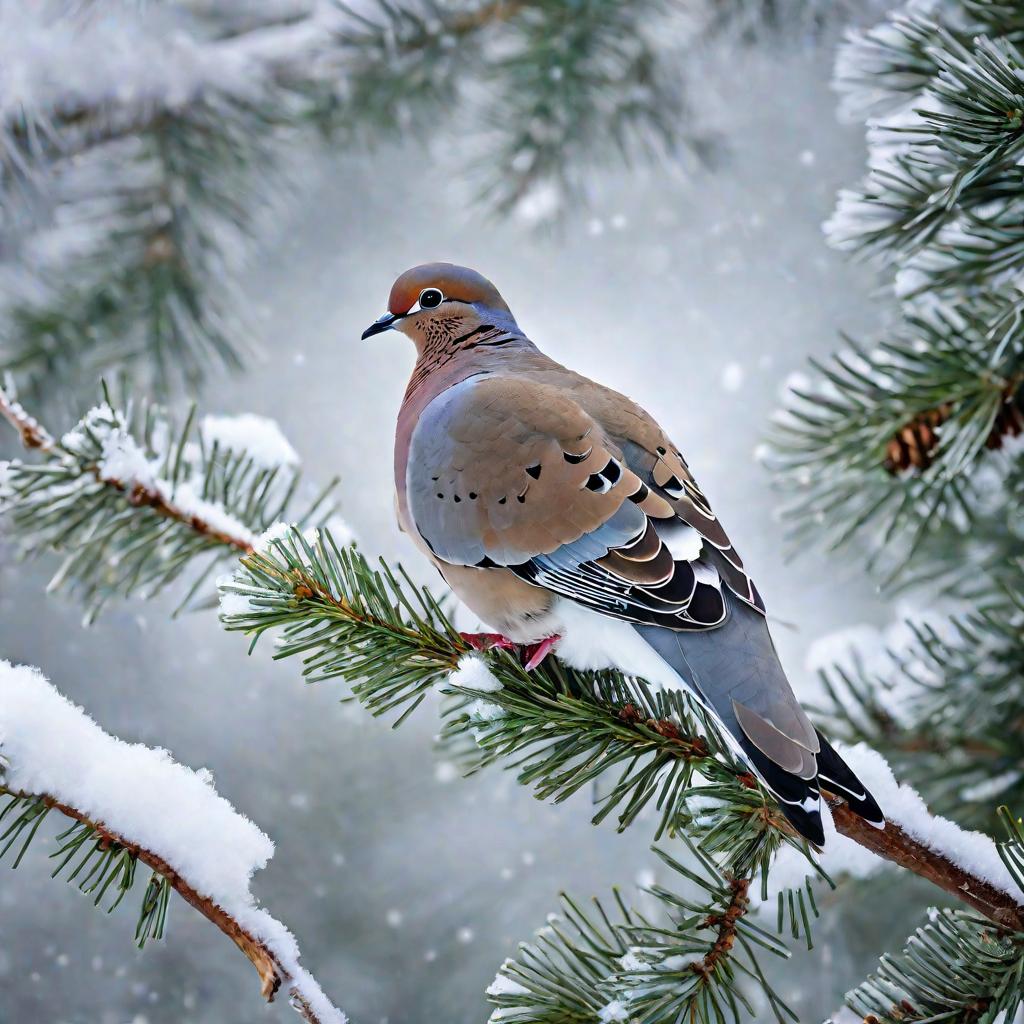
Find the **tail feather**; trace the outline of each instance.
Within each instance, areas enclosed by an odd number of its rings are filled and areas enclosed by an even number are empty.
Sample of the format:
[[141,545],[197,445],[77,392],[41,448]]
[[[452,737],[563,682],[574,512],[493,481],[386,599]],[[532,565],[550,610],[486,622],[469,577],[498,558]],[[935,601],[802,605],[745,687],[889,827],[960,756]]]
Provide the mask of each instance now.
[[781,768],[767,757],[745,737],[740,737],[740,744],[747,760],[764,783],[777,799],[784,815],[800,834],[816,845],[823,846],[825,839],[820,807],[820,791],[816,781],[807,781]]
[[820,732],[816,730],[820,744],[820,750],[817,756],[818,764],[818,778],[822,787],[844,799],[852,810],[871,824],[880,827],[884,826],[886,820],[878,804],[867,789]]
[[[820,803],[821,787],[845,799],[853,811],[880,828],[885,820],[877,803],[834,749],[809,722],[793,696],[762,614],[723,592],[728,615],[722,626],[704,631],[677,631],[656,624],[634,624],[634,628],[673,670],[713,716],[736,751],[777,798],[782,812],[801,835],[819,846],[825,842]],[[769,756],[775,752],[762,735],[745,732],[736,707],[744,708],[753,722],[761,718],[779,734],[779,757]],[[789,765],[799,762],[798,755],[816,759],[816,776],[811,762],[799,775],[782,767],[780,761]],[[814,752],[815,736],[821,749]]]

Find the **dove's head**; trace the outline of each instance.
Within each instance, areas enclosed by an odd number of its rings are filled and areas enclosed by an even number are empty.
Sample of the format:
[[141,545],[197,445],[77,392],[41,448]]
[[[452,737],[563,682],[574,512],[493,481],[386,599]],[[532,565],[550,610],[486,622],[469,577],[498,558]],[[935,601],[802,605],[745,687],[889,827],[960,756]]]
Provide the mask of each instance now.
[[400,275],[391,289],[387,311],[362,333],[363,340],[391,329],[400,331],[412,339],[421,353],[439,344],[446,348],[460,344],[464,336],[490,323],[498,327],[515,326],[510,310],[493,284],[476,271],[453,264],[437,262],[414,267]]

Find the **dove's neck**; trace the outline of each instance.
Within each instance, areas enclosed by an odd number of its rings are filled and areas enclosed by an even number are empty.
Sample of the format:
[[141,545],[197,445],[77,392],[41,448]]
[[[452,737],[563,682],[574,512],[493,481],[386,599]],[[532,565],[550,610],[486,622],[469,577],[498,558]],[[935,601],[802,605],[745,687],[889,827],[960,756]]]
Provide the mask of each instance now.
[[529,354],[539,355],[537,348],[522,332],[511,315],[504,311],[471,309],[470,315],[427,322],[430,329],[420,332],[413,339],[417,346],[417,358],[406,391],[402,406],[415,406],[419,412],[434,396],[474,374],[507,370]]

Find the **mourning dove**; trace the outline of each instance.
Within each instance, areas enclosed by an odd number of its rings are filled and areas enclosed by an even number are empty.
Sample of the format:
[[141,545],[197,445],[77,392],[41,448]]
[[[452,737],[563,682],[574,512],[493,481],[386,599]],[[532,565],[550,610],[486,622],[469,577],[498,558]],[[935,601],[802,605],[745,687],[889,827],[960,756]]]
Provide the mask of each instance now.
[[845,799],[853,810],[881,828],[885,820],[875,800],[808,719],[789,686],[769,632],[761,596],[678,449],[653,418],[633,401],[549,359],[525,336],[497,289],[476,271],[446,263],[417,266],[401,275],[392,287],[387,312],[364,332],[363,339],[394,328],[413,340],[418,354],[398,417],[394,460],[399,522],[465,604],[499,634],[485,634],[500,642],[534,645],[530,667],[585,617],[599,616],[625,647],[646,652],[644,663],[627,671],[684,685],[711,714],[737,754],[776,797],[786,817],[803,836],[820,846],[824,842],[819,785]]

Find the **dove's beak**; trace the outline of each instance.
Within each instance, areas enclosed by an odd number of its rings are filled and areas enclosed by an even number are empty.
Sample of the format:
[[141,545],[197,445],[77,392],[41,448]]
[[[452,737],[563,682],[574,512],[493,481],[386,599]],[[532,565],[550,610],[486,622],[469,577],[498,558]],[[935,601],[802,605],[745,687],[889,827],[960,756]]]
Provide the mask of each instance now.
[[384,332],[393,328],[394,324],[403,317],[395,314],[387,312],[380,317],[363,332],[361,336],[361,340],[365,340],[373,336]]

